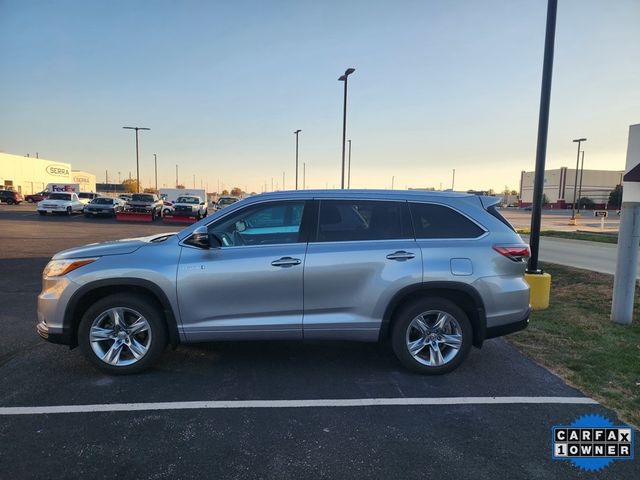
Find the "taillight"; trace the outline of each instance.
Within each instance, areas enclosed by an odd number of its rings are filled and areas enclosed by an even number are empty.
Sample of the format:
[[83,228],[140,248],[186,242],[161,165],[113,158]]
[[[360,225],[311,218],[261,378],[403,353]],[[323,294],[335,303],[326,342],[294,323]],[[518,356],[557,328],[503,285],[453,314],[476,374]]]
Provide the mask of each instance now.
[[522,262],[527,260],[530,255],[530,251],[528,245],[494,245],[493,248],[497,252],[513,261],[518,262]]

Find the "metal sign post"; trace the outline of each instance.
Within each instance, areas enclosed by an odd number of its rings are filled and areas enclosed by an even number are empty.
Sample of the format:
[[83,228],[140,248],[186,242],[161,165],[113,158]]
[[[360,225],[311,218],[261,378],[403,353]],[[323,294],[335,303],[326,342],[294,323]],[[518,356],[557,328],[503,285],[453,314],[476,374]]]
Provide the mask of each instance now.
[[640,244],[640,124],[630,126],[625,174],[623,178],[624,184],[618,241],[616,271],[614,281],[613,298],[610,318],[612,322],[628,325],[632,323],[635,293],[639,242]]

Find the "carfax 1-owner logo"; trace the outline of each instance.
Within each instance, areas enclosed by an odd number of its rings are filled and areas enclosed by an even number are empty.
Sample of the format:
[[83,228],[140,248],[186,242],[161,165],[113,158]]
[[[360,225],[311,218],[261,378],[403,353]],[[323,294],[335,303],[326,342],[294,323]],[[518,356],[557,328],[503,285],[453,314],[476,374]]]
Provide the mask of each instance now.
[[599,415],[589,415],[579,418],[570,425],[552,427],[552,450],[553,460],[568,460],[578,467],[588,471],[596,471],[604,468],[614,461],[625,460],[634,460],[634,431],[632,427],[615,425],[605,418]]

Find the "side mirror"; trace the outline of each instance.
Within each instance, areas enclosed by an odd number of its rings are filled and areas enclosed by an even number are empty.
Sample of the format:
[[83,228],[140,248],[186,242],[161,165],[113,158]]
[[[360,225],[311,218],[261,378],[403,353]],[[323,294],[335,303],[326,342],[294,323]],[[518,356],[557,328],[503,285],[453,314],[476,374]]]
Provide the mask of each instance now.
[[[190,237],[184,243],[198,248],[205,249],[209,249],[212,247],[208,230],[206,226],[200,226],[194,230]],[[210,237],[215,238],[213,235]]]

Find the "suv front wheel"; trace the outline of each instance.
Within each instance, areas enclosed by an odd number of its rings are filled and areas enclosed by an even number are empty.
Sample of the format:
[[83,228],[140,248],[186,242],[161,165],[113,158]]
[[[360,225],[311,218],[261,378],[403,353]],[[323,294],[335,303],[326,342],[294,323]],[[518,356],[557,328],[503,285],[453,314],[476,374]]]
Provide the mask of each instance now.
[[442,374],[450,372],[460,365],[470,350],[472,342],[472,329],[470,321],[464,311],[454,303],[447,299],[432,297],[413,302],[401,309],[394,321],[392,333],[392,345],[396,355],[405,367],[418,373],[427,374]]
[[110,373],[121,374],[136,373],[149,367],[160,357],[167,343],[167,334],[160,309],[153,303],[138,295],[126,294],[115,294],[104,298],[95,303],[86,311],[81,320],[78,331],[78,343],[85,356],[100,369]]

